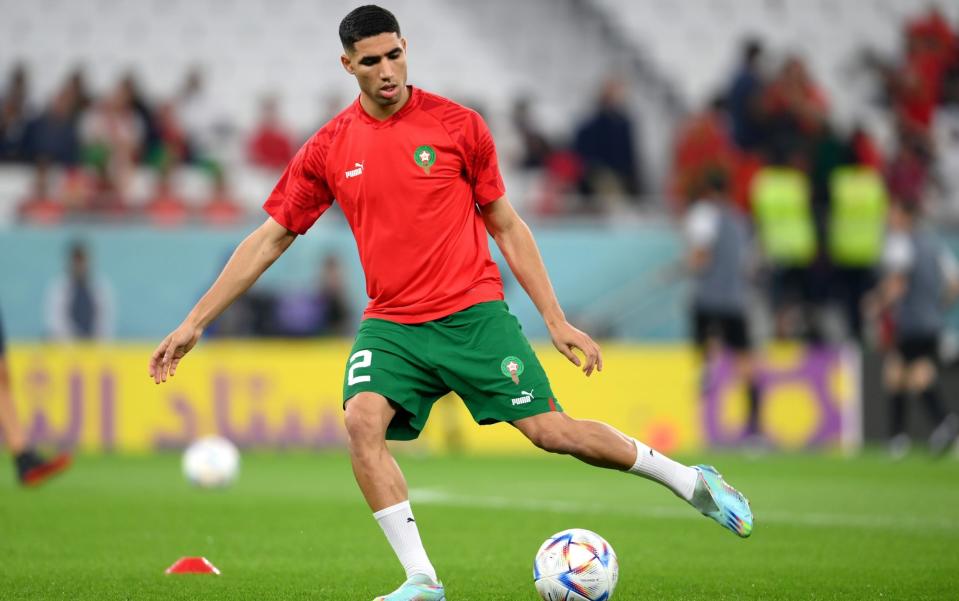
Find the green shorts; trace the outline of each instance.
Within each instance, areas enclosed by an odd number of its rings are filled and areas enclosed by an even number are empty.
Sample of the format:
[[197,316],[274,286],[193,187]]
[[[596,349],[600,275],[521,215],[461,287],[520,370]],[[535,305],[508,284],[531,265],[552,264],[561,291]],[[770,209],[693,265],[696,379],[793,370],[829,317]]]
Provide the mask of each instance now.
[[421,324],[401,324],[371,317],[362,322],[347,363],[344,379],[344,404],[356,394],[366,391],[378,393],[389,399],[398,412],[387,429],[387,438],[393,440],[411,440],[419,437],[435,401],[453,390],[462,398],[475,421],[480,424],[512,421],[550,411],[563,411],[554,398],[546,375],[517,320],[509,311],[505,301],[480,303],[449,316]]

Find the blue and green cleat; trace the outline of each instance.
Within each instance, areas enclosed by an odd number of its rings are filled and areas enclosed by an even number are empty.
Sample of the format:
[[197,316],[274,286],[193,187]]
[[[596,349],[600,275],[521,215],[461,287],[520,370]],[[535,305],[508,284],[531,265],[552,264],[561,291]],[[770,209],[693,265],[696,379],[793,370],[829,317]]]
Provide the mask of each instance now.
[[698,479],[691,504],[704,515],[711,518],[721,525],[743,538],[749,537],[752,531],[753,523],[753,515],[748,499],[740,492],[725,482],[721,475],[714,467],[706,465],[699,465],[693,467],[699,474]]
[[376,597],[373,601],[445,601],[445,592],[442,583],[436,583],[430,577],[423,574],[414,574],[407,579],[398,589],[388,595]]

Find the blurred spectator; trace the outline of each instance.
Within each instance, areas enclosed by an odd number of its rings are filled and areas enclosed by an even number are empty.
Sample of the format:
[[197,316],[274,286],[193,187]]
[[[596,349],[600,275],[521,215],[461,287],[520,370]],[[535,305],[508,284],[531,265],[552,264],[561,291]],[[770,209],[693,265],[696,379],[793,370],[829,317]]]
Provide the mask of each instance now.
[[816,238],[811,208],[811,194],[809,180],[804,171],[793,166],[774,166],[761,169],[752,180],[751,200],[764,259],[770,270],[770,299],[774,315],[775,335],[780,338],[794,337],[805,334],[811,336],[813,292],[811,288],[811,268],[817,252]]
[[848,333],[855,340],[862,342],[864,332],[861,308],[864,296],[875,286],[875,269],[879,262],[883,246],[888,199],[881,173],[869,166],[845,166],[833,170],[829,178],[830,196],[830,210],[828,228],[828,255],[833,267],[833,292],[843,312]]
[[213,185],[210,197],[200,209],[200,213],[205,223],[217,226],[226,226],[236,224],[244,218],[244,211],[234,197],[222,169],[215,169],[213,173]]
[[350,325],[350,312],[341,265],[337,256],[329,255],[323,260],[317,283],[317,289],[313,291],[284,294],[277,300],[275,321],[278,335],[300,337],[330,335],[347,335]]
[[188,71],[182,87],[176,97],[173,107],[187,139],[186,144],[189,149],[189,158],[191,162],[210,160],[218,135],[218,130],[224,125],[219,122],[220,118],[216,104],[208,91],[202,71],[195,67]]
[[810,141],[820,129],[827,116],[828,105],[824,94],[811,78],[804,62],[794,55],[786,60],[775,78],[765,89],[762,100],[764,150],[767,160],[776,163],[782,163],[793,159],[798,154],[808,158]]
[[158,106],[155,117],[156,130],[158,138],[157,147],[154,151],[151,162],[156,166],[167,165],[177,165],[187,162],[191,157],[188,133],[184,128],[178,116],[175,102],[163,102]]
[[757,150],[762,139],[761,106],[764,83],[761,67],[763,49],[762,44],[758,39],[748,39],[743,46],[741,62],[735,73],[733,80],[728,92],[728,108],[731,121],[733,139],[739,148],[749,151]]
[[128,72],[121,79],[119,85],[121,95],[125,98],[125,102],[137,116],[142,128],[142,136],[140,154],[137,158],[141,160],[146,160],[154,164],[158,164],[158,155],[162,150],[162,142],[153,109],[142,90],[136,77],[132,72]]
[[885,275],[880,286],[867,304],[873,318],[886,309],[893,309],[895,328],[895,347],[886,357],[884,379],[890,407],[890,451],[896,458],[904,455],[910,447],[906,418],[908,402],[921,401],[936,427],[929,440],[930,450],[935,454],[946,453],[959,434],[959,417],[949,412],[943,402],[938,389],[939,342],[946,323],[946,311],[959,295],[959,267],[954,256],[933,231],[920,222],[921,209],[919,204],[894,204],[890,212],[890,231],[883,257]]
[[[595,113],[577,127],[573,148],[583,163],[584,175],[580,183],[581,191],[586,197],[599,197],[613,198],[626,196],[636,200],[641,189],[633,122],[625,107],[626,87],[622,81],[611,79],[604,84],[601,91]],[[592,205],[592,209],[600,208]]]
[[45,111],[28,123],[24,136],[23,147],[24,159],[35,161],[43,159],[51,161],[56,164],[71,166],[76,165],[80,159],[80,139],[76,116],[74,110],[76,103],[75,93],[71,87],[65,85],[56,95]]
[[12,69],[8,85],[2,91],[0,98],[0,161],[16,161],[23,160],[23,143],[27,125],[31,116],[29,112],[28,81],[26,66],[22,64],[18,64]]
[[737,377],[746,384],[748,404],[744,437],[751,442],[759,442],[761,395],[748,327],[747,307],[750,271],[754,266],[753,250],[747,222],[741,212],[735,207],[729,193],[728,176],[718,169],[705,176],[701,181],[696,200],[687,213],[684,226],[688,246],[687,266],[695,278],[692,312],[692,328],[695,343],[701,355],[704,386],[710,386],[710,370],[725,352],[732,353]]
[[77,67],[68,75],[65,86],[73,100],[72,114],[74,118],[79,119],[82,113],[92,106],[92,97],[89,91],[84,73],[82,68]]
[[736,152],[728,132],[724,105],[720,98],[716,98],[702,112],[692,115],[680,127],[674,149],[672,181],[670,185],[672,197],[680,203],[678,208],[682,209],[686,204],[697,199],[707,182],[718,173],[728,181],[733,173],[736,161]]
[[511,121],[519,138],[521,153],[518,164],[522,169],[536,169],[544,167],[552,149],[545,135],[537,125],[531,111],[529,97],[520,97],[515,100],[512,108]]
[[112,93],[99,100],[81,121],[80,128],[86,162],[92,164],[97,170],[100,191],[116,192],[120,197],[126,196],[132,174],[143,145],[146,126],[137,112],[128,86],[120,86]]
[[49,163],[45,161],[38,161],[35,167],[33,185],[27,197],[23,200],[18,208],[19,218],[24,221],[44,225],[55,225],[61,223],[65,215],[65,207],[51,192]]
[[105,281],[91,274],[89,258],[86,246],[80,242],[76,242],[69,249],[68,256],[67,273],[55,279],[48,288],[46,294],[46,322],[49,335],[56,340],[69,340],[108,339],[112,336],[114,321],[112,292]]
[[173,226],[182,225],[189,216],[189,208],[176,189],[173,174],[173,167],[169,164],[165,164],[157,170],[156,181],[153,193],[144,208],[144,212],[151,223],[160,226]]
[[911,204],[920,205],[925,197],[929,180],[930,164],[932,160],[932,151],[928,138],[906,127],[901,127],[895,151],[886,168],[886,180],[891,195],[896,201]]
[[271,169],[281,169],[285,167],[292,157],[295,151],[293,140],[288,128],[282,124],[279,114],[277,98],[271,96],[264,99],[261,104],[260,119],[253,132],[248,142],[248,153],[249,159],[253,165]]

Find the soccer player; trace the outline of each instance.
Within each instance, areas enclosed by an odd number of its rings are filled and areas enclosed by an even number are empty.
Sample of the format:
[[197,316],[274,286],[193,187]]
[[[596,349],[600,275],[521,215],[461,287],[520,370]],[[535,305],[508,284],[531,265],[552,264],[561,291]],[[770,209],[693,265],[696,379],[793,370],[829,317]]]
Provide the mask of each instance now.
[[752,246],[746,221],[733,204],[728,192],[727,178],[722,172],[714,172],[705,179],[703,198],[692,205],[687,213],[684,226],[688,245],[687,266],[695,277],[693,296],[692,322],[694,339],[703,360],[703,386],[710,386],[709,368],[722,351],[727,350],[733,354],[737,376],[746,383],[748,402],[747,421],[744,434],[747,443],[761,442],[760,423],[761,392],[757,382],[755,364],[750,346],[746,312]]
[[938,392],[939,339],[946,322],[946,312],[959,296],[959,267],[953,254],[932,231],[921,223],[918,204],[894,203],[890,209],[889,222],[890,228],[883,259],[885,274],[868,307],[874,318],[883,308],[892,308],[895,326],[895,346],[887,356],[884,367],[884,379],[888,396],[891,422],[889,448],[891,455],[897,459],[906,454],[911,446],[906,426],[907,400],[912,397],[922,401],[929,416],[936,426],[929,440],[930,451],[937,456],[946,453],[959,434],[959,417],[947,410]]
[[9,372],[5,356],[5,342],[2,321],[0,319],[0,427],[7,445],[13,455],[18,481],[25,486],[37,486],[67,468],[72,460],[69,454],[61,454],[50,460],[46,460],[29,447],[26,437],[16,416],[11,389]]
[[337,200],[356,238],[370,300],[345,369],[343,394],[350,455],[357,483],[408,576],[398,590],[376,599],[386,601],[441,601],[446,595],[421,540],[410,506],[406,482],[385,441],[418,437],[434,402],[452,390],[463,399],[475,420],[482,424],[507,421],[543,450],[571,455],[592,465],[627,471],[659,482],[739,536],[749,536],[753,519],[748,502],[711,467],[681,465],[603,423],[574,419],[564,413],[533,350],[504,303],[501,277],[489,253],[487,235],[491,235],[544,319],[555,347],[588,376],[602,368],[601,350],[591,338],[568,323],[556,299],[533,237],[505,196],[492,137],[477,112],[407,84],[407,43],[393,14],[376,6],[362,6],[349,13],[340,24],[343,68],[357,79],[360,97],[316,133],[297,153],[263,207],[270,218],[239,245],[218,279],[179,326],[161,342],[150,359],[149,373],[157,383],[167,381],[210,323]]

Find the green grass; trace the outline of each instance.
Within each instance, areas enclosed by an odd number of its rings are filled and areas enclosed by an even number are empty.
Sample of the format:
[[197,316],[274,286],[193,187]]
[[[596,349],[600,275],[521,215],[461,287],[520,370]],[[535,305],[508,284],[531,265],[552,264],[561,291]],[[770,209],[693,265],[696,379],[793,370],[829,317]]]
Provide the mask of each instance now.
[[[591,528],[607,538],[620,556],[621,574],[616,600],[709,599],[955,599],[959,570],[959,463],[916,457],[896,464],[869,454],[861,458],[774,456],[751,460],[735,456],[708,456],[751,499],[758,519],[753,537],[742,541],[693,512],[665,490],[635,477],[593,469],[561,457],[506,458],[400,457],[413,491],[414,508],[425,541],[451,601],[536,600],[531,580],[531,558],[541,542],[553,532],[570,527]],[[368,600],[393,588],[404,576],[355,487],[345,455],[246,454],[240,481],[228,491],[204,491],[191,488],[180,478],[178,456],[124,457],[81,457],[69,474],[37,491],[15,488],[8,461],[0,476],[0,599],[129,599]],[[221,576],[165,576],[162,571],[181,555],[205,555],[223,571]]]

